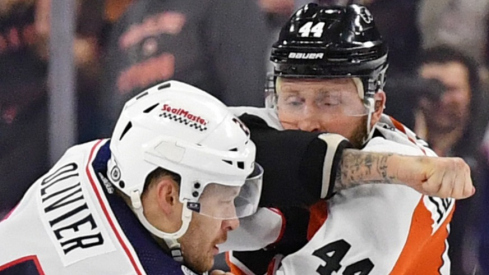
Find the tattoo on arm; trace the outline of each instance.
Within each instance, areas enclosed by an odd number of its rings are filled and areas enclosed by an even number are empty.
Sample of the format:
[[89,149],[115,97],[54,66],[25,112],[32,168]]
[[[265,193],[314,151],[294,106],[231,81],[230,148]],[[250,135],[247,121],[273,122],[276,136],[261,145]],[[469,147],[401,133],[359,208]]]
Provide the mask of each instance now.
[[389,153],[384,153],[362,152],[362,151],[346,149],[343,153],[343,155],[339,169],[336,173],[334,192],[364,184],[379,183],[396,183],[396,177],[389,172],[388,162],[393,154]]

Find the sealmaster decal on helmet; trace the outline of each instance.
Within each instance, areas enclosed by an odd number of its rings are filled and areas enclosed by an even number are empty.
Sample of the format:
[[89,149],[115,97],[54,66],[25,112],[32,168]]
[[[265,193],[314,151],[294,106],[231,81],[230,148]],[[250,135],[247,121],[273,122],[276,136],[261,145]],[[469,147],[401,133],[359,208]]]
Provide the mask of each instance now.
[[164,104],[162,109],[163,113],[158,116],[168,118],[177,122],[181,123],[198,130],[203,131],[207,130],[206,124],[207,126],[207,121],[199,116],[193,114],[186,110],[182,108],[174,108],[167,104]]

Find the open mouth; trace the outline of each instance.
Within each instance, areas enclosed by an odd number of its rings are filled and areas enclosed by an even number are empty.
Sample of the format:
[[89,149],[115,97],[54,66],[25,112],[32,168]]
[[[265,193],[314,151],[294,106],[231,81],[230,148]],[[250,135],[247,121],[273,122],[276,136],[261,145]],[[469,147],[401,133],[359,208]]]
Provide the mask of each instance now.
[[213,249],[213,254],[214,256],[218,254],[219,254],[219,249],[217,245],[214,245],[212,251]]

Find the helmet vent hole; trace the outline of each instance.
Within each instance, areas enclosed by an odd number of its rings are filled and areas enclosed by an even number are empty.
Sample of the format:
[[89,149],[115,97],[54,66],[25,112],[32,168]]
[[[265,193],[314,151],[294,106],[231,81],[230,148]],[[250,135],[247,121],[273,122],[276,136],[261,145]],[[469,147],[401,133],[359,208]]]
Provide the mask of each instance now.
[[124,181],[120,181],[119,184],[120,188],[124,188],[125,186],[125,182]]
[[231,148],[233,149],[229,149],[229,151],[237,152],[239,150],[236,148]]
[[155,104],[151,106],[143,111],[144,113],[148,113],[153,110],[153,109],[159,105],[159,103]]
[[170,88],[171,87],[171,83],[166,83],[164,84],[159,86],[158,89],[158,90],[167,89],[165,88]]
[[223,160],[223,162],[227,163],[231,165],[232,165],[232,161],[227,160]]
[[147,91],[145,92],[144,92],[140,94],[136,97],[136,100],[138,100],[143,97],[149,94],[148,93]]
[[122,140],[122,139],[125,135],[132,127],[132,123],[130,121],[126,126],[122,133],[120,137],[120,140]]
[[241,161],[237,162],[237,164],[238,168],[243,169],[244,169],[244,162]]

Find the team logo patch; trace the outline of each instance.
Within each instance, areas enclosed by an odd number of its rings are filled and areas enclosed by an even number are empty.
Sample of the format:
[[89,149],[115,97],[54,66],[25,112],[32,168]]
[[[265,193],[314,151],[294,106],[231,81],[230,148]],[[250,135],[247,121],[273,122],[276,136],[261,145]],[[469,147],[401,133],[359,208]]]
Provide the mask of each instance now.
[[207,130],[207,126],[208,122],[203,118],[199,116],[193,114],[186,110],[182,108],[174,108],[167,104],[164,104],[162,110],[163,112],[158,116],[169,119],[194,129],[198,130],[202,132]]
[[121,177],[121,173],[119,168],[116,166],[111,170],[110,175],[113,181],[119,181]]

